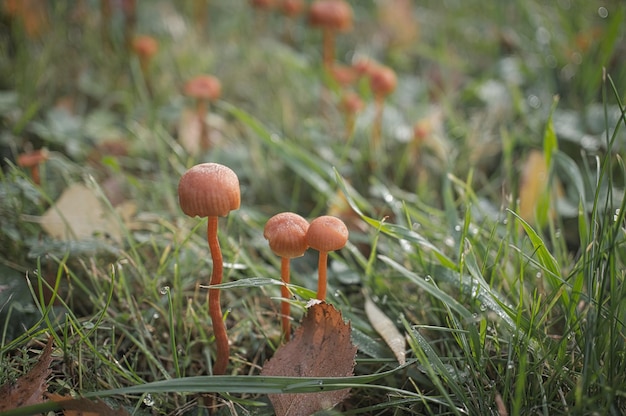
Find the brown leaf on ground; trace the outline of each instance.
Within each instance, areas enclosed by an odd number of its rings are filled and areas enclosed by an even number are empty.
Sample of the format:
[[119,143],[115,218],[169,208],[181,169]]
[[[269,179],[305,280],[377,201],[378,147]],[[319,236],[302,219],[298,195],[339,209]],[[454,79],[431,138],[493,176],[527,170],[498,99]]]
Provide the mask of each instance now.
[[47,389],[47,379],[51,372],[49,367],[53,358],[51,354],[53,349],[52,338],[50,338],[37,363],[30,371],[17,379],[14,383],[8,382],[0,388],[0,412],[11,410],[16,408],[38,404],[43,402],[43,396]]
[[[261,374],[267,376],[312,377],[344,377],[353,375],[354,361],[357,348],[352,343],[350,337],[351,331],[350,324],[344,322],[341,313],[331,305],[324,303],[319,303],[310,307],[292,341],[279,348],[272,359],[265,364]],[[345,399],[349,393],[349,388],[335,391],[308,393],[270,394],[269,398],[273,405],[277,416],[287,415],[294,416],[303,416],[310,415],[318,411],[331,408]]]
[[63,396],[56,394],[47,394],[49,399],[60,404],[63,410],[63,414],[66,416],[125,416],[129,413],[123,408],[113,409],[108,404],[101,400],[92,400],[85,398],[74,398],[67,396]]

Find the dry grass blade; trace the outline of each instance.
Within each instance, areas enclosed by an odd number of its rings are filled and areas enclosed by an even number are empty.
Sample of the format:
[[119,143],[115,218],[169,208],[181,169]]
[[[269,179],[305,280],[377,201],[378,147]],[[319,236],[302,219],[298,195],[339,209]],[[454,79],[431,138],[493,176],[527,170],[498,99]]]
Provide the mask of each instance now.
[[406,346],[405,338],[396,327],[393,321],[380,310],[368,296],[365,296],[365,312],[372,326],[390,348],[396,357],[400,365],[404,365],[406,362],[406,354],[405,350]]

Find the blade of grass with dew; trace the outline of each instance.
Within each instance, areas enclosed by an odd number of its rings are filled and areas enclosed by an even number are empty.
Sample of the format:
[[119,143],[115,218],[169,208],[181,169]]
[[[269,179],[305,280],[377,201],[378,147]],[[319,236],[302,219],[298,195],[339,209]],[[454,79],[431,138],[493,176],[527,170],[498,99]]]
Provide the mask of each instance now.
[[282,139],[277,138],[266,129],[261,122],[240,108],[222,102],[224,109],[230,113],[243,123],[254,131],[264,142],[267,146],[278,153],[286,164],[295,172],[312,186],[328,198],[331,198],[334,192],[329,185],[332,169],[326,162],[321,159],[315,157],[309,152],[305,152],[302,148]]
[[351,208],[368,224],[386,234],[397,239],[403,239],[415,243],[421,247],[432,251],[441,264],[446,267],[455,270],[457,269],[457,265],[435,246],[417,232],[395,224],[391,224],[380,220],[377,220],[364,214],[352,198],[348,190],[342,177],[335,170],[338,184],[344,194]]

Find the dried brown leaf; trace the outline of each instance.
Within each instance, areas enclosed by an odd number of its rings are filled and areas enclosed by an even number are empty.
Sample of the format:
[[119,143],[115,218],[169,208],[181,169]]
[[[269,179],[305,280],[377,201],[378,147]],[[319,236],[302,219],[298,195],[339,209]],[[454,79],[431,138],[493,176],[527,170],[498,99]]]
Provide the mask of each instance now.
[[[343,377],[353,375],[354,361],[357,348],[353,345],[350,338],[351,330],[350,324],[344,322],[341,313],[331,305],[324,303],[319,303],[310,307],[299,328],[290,342],[280,347],[275,353],[273,358],[266,363],[261,374],[267,376],[312,377]],[[274,394],[269,395],[277,416],[287,415],[294,416],[303,416],[310,415],[318,411],[331,408],[345,399],[349,393],[349,388],[333,391],[312,393]]]
[[39,404],[43,402],[43,396],[47,389],[47,379],[51,372],[49,368],[52,360],[52,352],[53,348],[52,339],[50,338],[37,363],[30,371],[17,379],[14,383],[8,382],[0,388],[0,412],[2,412],[21,407]]
[[129,413],[123,408],[113,409],[108,404],[101,400],[92,400],[84,398],[73,398],[69,396],[64,396],[56,394],[47,394],[49,399],[60,404],[63,410],[63,414],[66,416],[125,416]]

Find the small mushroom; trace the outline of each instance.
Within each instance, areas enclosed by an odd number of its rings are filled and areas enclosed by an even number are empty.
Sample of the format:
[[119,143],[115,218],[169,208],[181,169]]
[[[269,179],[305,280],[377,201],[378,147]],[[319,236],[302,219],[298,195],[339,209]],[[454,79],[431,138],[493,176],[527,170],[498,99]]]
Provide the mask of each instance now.
[[397,83],[397,78],[395,72],[389,67],[382,65],[375,65],[368,70],[370,87],[374,97],[376,109],[376,114],[374,122],[372,137],[372,151],[376,154],[379,149],[382,130],[382,126],[384,103],[386,97],[392,93],[396,89]]
[[331,66],[334,60],[335,50],[335,33],[351,30],[352,26],[353,15],[351,6],[346,2],[342,0],[315,0],[310,6],[308,15],[309,25],[321,28],[323,32],[323,60],[324,68],[328,70]]
[[317,299],[322,300],[326,299],[327,271],[327,264],[328,252],[338,250],[344,247],[348,239],[349,233],[345,223],[340,219],[336,217],[327,215],[316,218],[310,224],[306,234],[306,240],[309,246],[314,249],[319,251],[318,275],[319,273]]
[[[221,284],[223,277],[223,261],[217,233],[219,216],[225,216],[232,210],[240,208],[240,190],[238,177],[230,168],[216,163],[204,163],[192,167],[181,177],[178,187],[179,204],[183,212],[189,216],[208,217],[207,237],[213,264],[210,286]],[[220,375],[225,373],[229,358],[229,344],[220,304],[220,289],[210,288],[208,294],[209,313],[212,323],[217,347],[216,358],[212,374]]]
[[284,212],[275,215],[268,220],[264,229],[264,236],[268,241],[270,248],[277,256],[281,257],[281,279],[286,284],[281,287],[281,295],[283,299],[281,305],[281,309],[283,337],[285,341],[289,341],[290,335],[290,304],[286,300],[290,295],[287,285],[290,281],[290,259],[303,256],[308,246],[306,239],[306,233],[309,227],[308,221],[302,217],[294,213],[288,212]]
[[363,101],[357,93],[353,91],[347,91],[342,94],[340,104],[339,102],[339,107],[345,115],[346,121],[346,139],[350,139],[353,135],[355,126],[356,116],[364,107]]
[[29,152],[18,155],[17,160],[17,165],[25,168],[29,169],[31,174],[32,179],[35,184],[40,185],[41,180],[40,175],[40,165],[45,162],[48,158],[48,151],[45,149],[38,150]]
[[141,72],[149,92],[152,90],[151,85],[149,69],[153,57],[158,51],[159,45],[156,39],[147,35],[138,35],[140,36],[135,36],[132,42],[132,51],[135,53],[139,60]]
[[206,121],[206,117],[209,103],[218,99],[221,95],[221,83],[216,77],[209,75],[200,75],[191,79],[185,84],[184,89],[185,95],[196,99],[196,114],[201,124],[200,143],[202,150],[208,149],[210,144],[209,131]]

